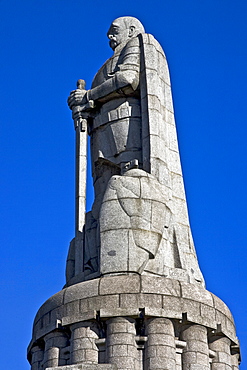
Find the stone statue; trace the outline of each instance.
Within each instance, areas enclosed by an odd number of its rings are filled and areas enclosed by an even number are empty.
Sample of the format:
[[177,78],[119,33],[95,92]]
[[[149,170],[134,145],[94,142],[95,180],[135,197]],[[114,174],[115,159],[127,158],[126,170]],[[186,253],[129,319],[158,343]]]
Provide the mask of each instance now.
[[[90,90],[86,91],[84,80],[78,80],[77,89],[71,93],[68,101],[75,124],[76,138],[76,232],[70,246],[67,262],[67,281],[65,287],[46,301],[37,312],[34,322],[32,339],[28,348],[28,358],[32,370],[73,370],[86,369],[103,370],[214,369],[238,369],[239,357],[239,345],[231,313],[223,302],[203,287],[203,278],[199,268],[189,225],[175,126],[168,68],[163,50],[153,36],[146,34],[140,22],[133,17],[120,17],[111,24],[108,35],[114,53],[96,74]],[[85,214],[85,195],[87,155],[87,132],[90,136],[92,171],[94,183],[95,200],[91,211]]]
[[[149,274],[163,276],[193,283],[204,283],[198,264],[190,229],[179,155],[172,100],[169,73],[166,58],[161,47],[151,34],[146,34],[140,21],[132,17],[121,17],[113,21],[107,34],[110,46],[114,53],[97,72],[90,90],[84,90],[84,86],[71,92],[68,103],[73,112],[73,119],[77,122],[87,119],[87,130],[91,140],[91,157],[95,196],[95,200],[91,212],[86,213],[84,226],[77,230],[76,236],[71,243],[67,264],[67,285],[102,275],[124,273]],[[77,173],[81,173],[86,168],[80,168],[82,162],[78,163]],[[78,205],[77,210],[77,220],[83,211]]]

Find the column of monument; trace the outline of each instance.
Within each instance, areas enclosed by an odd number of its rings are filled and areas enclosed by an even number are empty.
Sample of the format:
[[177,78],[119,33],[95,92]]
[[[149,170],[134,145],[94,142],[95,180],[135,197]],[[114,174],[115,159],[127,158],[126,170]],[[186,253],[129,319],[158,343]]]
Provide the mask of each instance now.
[[[75,238],[70,242],[66,271],[66,284],[62,290],[47,300],[38,311],[34,321],[33,336],[28,349],[28,357],[32,370],[182,370],[237,369],[240,360],[239,345],[232,316],[226,305],[217,297],[205,289],[204,280],[200,270],[192,237],[187,208],[175,125],[170,80],[166,57],[162,48],[152,35],[146,33],[140,21],[132,17],[120,17],[113,21],[107,33],[113,54],[98,71],[89,90],[85,90],[84,80],[78,80],[77,89],[72,91],[68,99],[76,131],[76,199]],[[95,199],[91,211],[85,214],[87,150],[87,135],[90,136],[92,171]]]

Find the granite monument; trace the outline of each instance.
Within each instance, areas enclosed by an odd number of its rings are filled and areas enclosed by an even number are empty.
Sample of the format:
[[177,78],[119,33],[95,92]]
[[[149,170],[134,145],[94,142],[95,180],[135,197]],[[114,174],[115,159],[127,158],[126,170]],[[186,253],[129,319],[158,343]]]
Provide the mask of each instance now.
[[[146,33],[140,21],[132,17],[120,17],[113,21],[107,33],[113,54],[98,71],[94,78],[91,89],[86,90],[84,80],[78,80],[77,89],[72,91],[68,99],[76,132],[76,203],[75,236],[70,244],[66,267],[66,284],[62,290],[47,300],[40,308],[35,318],[32,339],[28,349],[28,357],[32,370],[189,370],[237,370],[240,359],[238,341],[232,316],[226,305],[217,297],[205,289],[204,280],[199,267],[189,223],[174,117],[170,80],[166,57],[162,48],[152,35]],[[85,213],[87,152],[87,139],[90,135],[92,173],[95,197],[91,212]]]

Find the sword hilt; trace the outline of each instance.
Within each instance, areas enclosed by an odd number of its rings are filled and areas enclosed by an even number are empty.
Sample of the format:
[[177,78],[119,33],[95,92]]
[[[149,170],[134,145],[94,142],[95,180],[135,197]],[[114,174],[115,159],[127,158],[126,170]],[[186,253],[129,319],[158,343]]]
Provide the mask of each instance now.
[[81,79],[78,79],[77,84],[77,88],[81,90],[85,90],[85,84],[86,86],[85,80]]

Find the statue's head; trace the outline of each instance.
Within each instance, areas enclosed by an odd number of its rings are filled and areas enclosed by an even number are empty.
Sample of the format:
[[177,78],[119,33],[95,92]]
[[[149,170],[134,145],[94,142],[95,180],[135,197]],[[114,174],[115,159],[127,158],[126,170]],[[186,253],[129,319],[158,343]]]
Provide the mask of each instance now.
[[110,47],[114,50],[115,50],[117,46],[121,45],[123,46],[127,43],[129,39],[136,36],[141,33],[145,32],[144,28],[140,21],[136,18],[128,16],[124,17],[121,17],[114,20],[111,25],[107,33],[107,35],[110,41],[109,40]]

